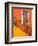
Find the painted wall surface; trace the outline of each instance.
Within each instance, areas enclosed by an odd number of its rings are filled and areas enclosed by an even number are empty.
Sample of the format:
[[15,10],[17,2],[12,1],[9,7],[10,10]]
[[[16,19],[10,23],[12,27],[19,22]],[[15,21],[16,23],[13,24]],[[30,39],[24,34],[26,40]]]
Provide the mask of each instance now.
[[37,42],[38,40],[38,4],[37,6]]
[[[5,2],[7,2],[7,1],[12,1],[12,2],[24,2],[24,3],[38,3],[38,0],[37,1],[36,0],[0,0],[0,46],[38,46],[38,42],[36,43],[36,42],[35,43],[9,44],[9,45],[5,44],[5,37],[4,36],[6,35],[4,34],[5,33],[5,30],[4,30],[5,29],[5,19],[4,18],[5,17]],[[38,26],[38,24],[37,25]],[[38,19],[38,18],[37,18]],[[38,21],[38,20],[37,21]],[[38,27],[37,28],[38,28]]]

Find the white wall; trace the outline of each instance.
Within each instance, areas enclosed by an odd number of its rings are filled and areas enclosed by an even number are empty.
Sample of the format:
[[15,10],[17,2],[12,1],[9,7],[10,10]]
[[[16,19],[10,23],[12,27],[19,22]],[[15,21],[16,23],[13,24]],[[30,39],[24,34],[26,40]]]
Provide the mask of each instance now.
[[[37,26],[38,24],[38,4],[37,6]],[[38,40],[38,25],[37,27],[37,42]]]
[[[4,42],[4,34],[5,36],[4,31],[5,33],[4,27],[5,23],[4,22],[5,10],[5,2],[7,2],[7,0],[1,0],[0,1],[0,46],[6,46],[8,45],[3,44],[5,43]],[[28,43],[16,44],[12,44],[12,45],[13,46],[38,46],[38,42],[36,43]],[[31,3],[38,3],[38,1],[34,0],[8,0],[9,1],[20,2]],[[10,45],[7,46],[10,46],[12,46]]]

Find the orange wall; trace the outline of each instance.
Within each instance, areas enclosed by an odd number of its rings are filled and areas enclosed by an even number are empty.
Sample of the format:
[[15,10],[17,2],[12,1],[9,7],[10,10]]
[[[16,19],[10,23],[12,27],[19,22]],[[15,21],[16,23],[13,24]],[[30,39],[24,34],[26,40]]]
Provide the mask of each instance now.
[[[21,18],[20,16],[21,16],[21,11],[23,11],[24,9],[17,9],[15,8],[13,9],[13,14],[15,18],[16,19],[18,20],[19,18]],[[31,9],[30,10],[27,10],[29,12],[29,20],[28,20],[30,24],[32,24],[32,10]],[[26,10],[25,11],[26,11]]]

